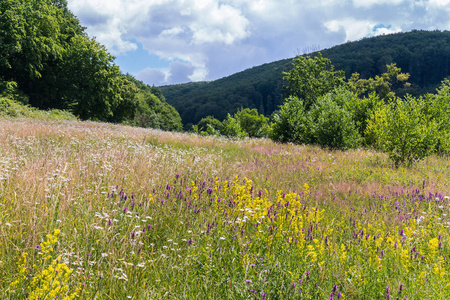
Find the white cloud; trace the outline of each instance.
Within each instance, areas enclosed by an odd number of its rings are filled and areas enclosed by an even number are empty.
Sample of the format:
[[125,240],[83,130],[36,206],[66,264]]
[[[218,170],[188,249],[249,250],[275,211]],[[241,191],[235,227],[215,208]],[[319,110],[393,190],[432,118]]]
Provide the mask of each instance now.
[[450,0],[429,0],[429,4],[431,5],[440,6],[440,7],[445,6],[449,6],[450,4]]
[[353,5],[354,3],[355,7],[362,7],[367,8],[376,5],[398,5],[405,1],[403,0],[353,0]]
[[337,32],[341,31],[345,32],[346,41],[352,41],[360,39],[369,35],[373,32],[373,29],[376,24],[375,22],[367,20],[358,20],[351,18],[345,18],[347,19],[329,21],[324,24],[326,28],[332,32]]
[[136,74],[135,75],[136,78],[150,85],[161,86],[159,85],[164,85],[167,83],[166,79],[167,75],[166,74],[167,70],[162,70],[154,68],[147,67]]
[[329,31],[334,32],[338,32],[340,31],[345,32],[346,41],[353,41],[358,40],[364,37],[401,32],[401,28],[396,26],[397,27],[385,27],[381,25],[376,24],[376,22],[368,20],[359,20],[351,18],[348,18],[340,20],[333,20],[325,23],[324,25]]

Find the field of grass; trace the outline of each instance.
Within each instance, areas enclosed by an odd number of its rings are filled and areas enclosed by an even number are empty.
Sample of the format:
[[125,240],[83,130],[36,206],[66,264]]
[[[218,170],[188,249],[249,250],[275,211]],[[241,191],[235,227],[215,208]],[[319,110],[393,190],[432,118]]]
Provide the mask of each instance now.
[[450,247],[449,243],[450,163],[448,158],[432,156],[410,168],[394,169],[386,155],[367,150],[329,151],[312,146],[281,145],[265,139],[240,141],[90,122],[19,119],[0,119],[0,289],[3,299],[450,299]]

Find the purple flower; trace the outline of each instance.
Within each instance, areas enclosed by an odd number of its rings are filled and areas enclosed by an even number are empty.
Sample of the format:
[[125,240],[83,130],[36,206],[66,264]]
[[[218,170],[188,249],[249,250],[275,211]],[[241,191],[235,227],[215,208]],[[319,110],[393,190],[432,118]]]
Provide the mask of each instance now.
[[246,279],[245,282],[250,283],[252,283],[252,280],[248,279]]
[[264,291],[261,295],[261,299],[266,299],[267,295],[266,291],[265,293]]
[[128,209],[127,207],[124,207],[123,212],[126,213]]
[[34,248],[38,250],[42,249],[41,248],[41,246],[40,245],[36,245]]

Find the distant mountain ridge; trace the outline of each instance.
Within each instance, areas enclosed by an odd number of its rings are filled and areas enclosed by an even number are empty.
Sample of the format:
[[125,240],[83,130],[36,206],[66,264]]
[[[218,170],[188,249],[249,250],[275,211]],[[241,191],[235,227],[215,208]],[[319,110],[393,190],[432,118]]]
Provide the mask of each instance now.
[[[336,69],[345,71],[347,78],[354,72],[360,73],[362,78],[374,77],[384,72],[387,64],[396,63],[404,72],[408,72],[411,76],[409,82],[413,85],[405,92],[415,95],[433,92],[443,79],[450,75],[450,31],[421,31],[415,30],[410,32],[393,34],[367,38],[354,42],[350,42],[320,51],[324,57],[329,58]],[[289,58],[257,66],[211,82],[194,82],[160,87],[168,103],[175,107],[180,114],[184,125],[195,124],[202,118],[210,115],[220,120],[224,119],[228,113],[234,113],[241,107],[255,108],[268,117],[273,112],[284,102],[283,73],[291,69],[292,58]]]

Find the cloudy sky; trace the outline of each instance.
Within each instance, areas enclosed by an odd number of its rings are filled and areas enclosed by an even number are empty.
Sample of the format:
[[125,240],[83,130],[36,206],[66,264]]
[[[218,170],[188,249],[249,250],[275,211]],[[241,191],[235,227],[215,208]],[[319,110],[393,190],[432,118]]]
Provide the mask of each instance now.
[[328,48],[342,43],[380,34],[409,31],[413,29],[437,30],[450,30],[450,0],[264,0],[68,0],[69,7],[87,29],[87,33],[105,46],[116,58],[116,62],[124,73],[129,73],[148,84],[157,86],[161,85],[203,80],[214,80],[251,67],[320,49]]

